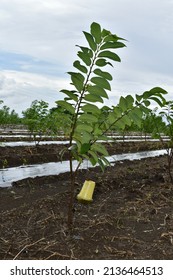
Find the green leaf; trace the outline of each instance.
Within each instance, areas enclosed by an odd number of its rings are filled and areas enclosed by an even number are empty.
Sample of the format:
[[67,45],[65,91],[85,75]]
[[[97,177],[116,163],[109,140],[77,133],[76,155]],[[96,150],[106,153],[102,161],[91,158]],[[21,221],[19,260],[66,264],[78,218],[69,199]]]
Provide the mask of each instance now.
[[104,78],[100,77],[93,77],[92,79],[91,77],[91,82],[102,88],[104,88],[108,90],[112,90],[111,89],[110,83]]
[[73,114],[75,113],[75,110],[73,106],[69,103],[63,100],[60,100],[55,102],[60,106],[61,106],[68,111]]
[[152,90],[146,91],[144,92],[142,96],[144,99],[150,98],[151,96],[156,95],[154,96],[159,96],[160,98],[164,100],[164,96],[163,98],[162,94],[167,94],[167,92],[163,89],[159,87],[155,87],[155,88],[150,89]]
[[106,166],[110,166],[110,162],[104,157],[101,158],[101,159],[104,163]]
[[95,143],[91,146],[91,150],[94,151],[99,152],[99,153],[104,155],[107,156],[108,156],[108,153],[104,145],[99,143]]
[[78,91],[81,92],[83,90],[84,82],[85,78],[84,77],[81,73],[69,72],[67,73],[71,75],[71,79],[73,84]]
[[121,120],[123,121],[125,125],[130,126],[132,122],[131,121],[130,117],[128,115],[124,115]]
[[75,91],[71,91],[63,89],[64,90],[59,91],[62,92],[67,95],[70,99],[76,101],[77,102],[78,101],[78,97],[76,93],[75,95]]
[[98,163],[102,171],[103,173],[105,169],[105,164],[103,162],[99,157],[98,159]]
[[110,124],[113,124],[117,119],[117,118],[115,114],[116,113],[110,112],[108,116],[108,119],[107,119]]
[[84,31],[83,33],[84,33],[86,40],[87,40],[90,47],[93,51],[96,51],[97,47],[96,42],[95,44],[93,36],[89,33]]
[[134,111],[133,109],[130,113],[129,111],[129,116],[138,127],[142,126],[141,125],[142,119],[142,114],[143,114],[140,108],[134,108]]
[[122,118],[118,120],[115,125],[116,129],[120,130],[124,130],[125,128],[125,124],[123,120],[122,119]]
[[98,118],[90,113],[86,113],[82,114],[79,118],[79,120],[86,122],[93,123],[94,123],[98,121]]
[[86,94],[84,98],[84,100],[91,102],[99,102],[103,103],[103,100],[101,96],[94,94],[89,94],[91,93],[87,94]]
[[142,99],[144,97],[141,95],[137,95],[136,93],[136,99],[139,103]]
[[113,67],[113,65],[109,62],[108,62],[104,59],[97,59],[95,63],[96,65],[100,67],[105,67],[103,66],[109,65]]
[[121,117],[122,113],[122,109],[117,106],[115,106],[114,108],[113,106],[113,111],[116,116],[116,118],[117,118]]
[[155,87],[151,89],[150,92],[150,93],[154,94],[159,93],[163,94],[167,94],[167,91],[160,87]]
[[125,112],[128,108],[128,103],[126,99],[122,96],[121,95],[119,102],[119,107]]
[[103,41],[108,42],[106,41],[117,42],[119,40],[126,40],[124,39],[119,37],[115,34],[111,34],[111,33],[103,39],[105,40]]
[[106,79],[111,81],[113,79],[111,74],[110,74],[107,72],[103,71],[99,69],[95,69],[93,72],[97,75],[102,77]]
[[104,98],[107,98],[108,100],[108,96],[107,93],[104,88],[98,87],[100,86],[95,86],[89,85],[87,89],[87,90],[89,93],[98,95]]
[[97,139],[99,136],[99,139],[101,134],[102,136],[102,131],[97,123],[94,128],[94,133],[93,131],[94,137],[95,135]]
[[102,32],[102,34],[101,34],[103,38],[111,34],[111,32],[105,29],[103,29]]
[[79,51],[78,54],[77,54],[80,59],[88,66],[92,65],[91,64],[91,59],[89,55]]
[[160,99],[154,96],[149,98],[151,99],[149,100],[152,100],[156,102],[160,107],[163,107],[164,104],[163,103]]
[[89,150],[91,146],[91,144],[89,143],[85,143],[81,145],[80,154],[86,154]]
[[128,95],[124,98],[126,99],[128,108],[131,109],[133,108],[134,100],[134,98],[130,95]]
[[101,46],[100,50],[108,49],[111,48],[111,49],[120,48],[126,47],[126,45],[124,43],[120,42],[109,42],[109,41],[105,43]]
[[91,59],[93,56],[93,51],[87,47],[85,47],[77,45],[79,48],[80,46],[80,48],[84,54],[87,54]]
[[99,24],[95,22],[94,21],[91,25],[91,33],[95,39],[95,40],[98,45],[101,41],[101,28]]
[[144,105],[147,107],[150,105],[150,101],[146,100],[143,100]]
[[[97,153],[94,152],[90,150],[88,151],[88,154],[92,156],[92,159],[90,158],[90,161],[93,166],[98,162],[98,156],[97,156]],[[93,159],[93,160],[92,160]]]
[[116,54],[110,51],[103,51],[99,53],[98,57],[105,57],[110,59],[116,61],[120,62],[121,61],[120,57]]
[[80,150],[81,146],[81,143],[83,143],[82,139],[81,132],[79,132],[75,131],[73,135],[73,140],[75,140],[79,150]]
[[101,110],[95,105],[91,104],[88,104],[84,105],[81,109],[83,110],[81,111],[88,112],[89,112],[93,114],[93,115],[97,115],[96,116],[101,114]]
[[74,62],[73,65],[75,68],[76,68],[80,71],[84,73],[87,73],[88,70],[87,69],[85,66],[81,65],[80,60],[79,62],[78,60]]
[[79,131],[75,131],[74,136],[73,134],[73,139],[76,140],[81,144],[79,145],[78,143],[79,149],[79,150],[81,149],[81,145],[85,143],[89,143],[93,138],[93,136],[90,132],[84,131],[80,132],[82,131],[77,132]]
[[79,132],[80,131],[81,132],[85,131],[91,133],[93,129],[94,128],[87,124],[80,124],[76,126],[76,131]]

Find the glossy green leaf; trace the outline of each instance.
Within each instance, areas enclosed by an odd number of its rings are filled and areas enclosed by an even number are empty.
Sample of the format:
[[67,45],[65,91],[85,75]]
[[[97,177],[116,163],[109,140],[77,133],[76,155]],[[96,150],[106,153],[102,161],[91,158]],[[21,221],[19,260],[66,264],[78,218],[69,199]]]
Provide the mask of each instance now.
[[152,100],[156,102],[160,107],[163,107],[164,103],[158,98],[154,96],[149,98],[151,99],[149,100]]
[[167,94],[167,92],[163,89],[159,87],[155,87],[151,89],[152,90],[146,91],[144,92],[142,96],[144,99],[150,98],[150,97],[154,95],[157,96],[158,96],[162,99],[164,99],[163,95],[161,94]]
[[120,57],[116,54],[110,51],[103,51],[99,53],[98,57],[105,57],[110,59],[116,61],[120,62],[121,61]]
[[129,115],[125,115],[122,117],[122,121],[123,121],[125,125],[130,126],[132,122],[130,116]]
[[91,146],[91,144],[89,143],[85,143],[81,145],[80,154],[84,154],[88,152]]
[[99,125],[96,124],[94,128],[94,133],[93,131],[94,137],[95,135],[97,139],[101,134],[102,136],[102,130]]
[[128,108],[133,108],[134,100],[134,99],[131,95],[127,95],[125,98],[127,102],[128,106]]
[[92,79],[91,77],[91,82],[102,88],[109,90],[111,90],[111,88],[110,84],[105,78],[99,77],[93,77]]
[[116,116],[116,118],[122,117],[121,116],[123,111],[120,107],[116,106],[114,108],[113,106],[113,111]]
[[85,47],[77,45],[79,48],[80,46],[80,48],[85,55],[87,54],[91,59],[93,56],[93,51],[87,47]]
[[81,134],[80,132],[81,138],[81,143],[88,143],[92,140],[93,136],[90,132],[84,131],[83,130]]
[[160,87],[155,87],[151,89],[150,92],[150,93],[154,94],[159,93],[163,94],[167,94],[167,91]]
[[143,100],[144,105],[147,107],[150,105],[150,101],[148,100]]
[[91,59],[89,55],[80,51],[79,50],[78,54],[77,54],[80,59],[88,66],[92,65],[91,64]]
[[84,98],[84,100],[91,102],[98,102],[103,103],[103,100],[101,96],[94,94],[89,94],[91,93],[87,94],[86,94]]
[[90,112],[94,115],[96,115],[96,116],[101,114],[101,111],[96,105],[92,104],[87,104],[81,107],[82,111],[86,112]]
[[104,98],[107,98],[108,100],[108,96],[106,91],[105,90],[105,89],[95,85],[91,86],[93,85],[89,85],[87,89],[87,90],[89,93],[98,95]]
[[93,166],[94,165],[98,162],[98,157],[96,152],[90,150],[89,149],[88,154],[91,155],[94,161],[91,161],[91,157],[90,160]]
[[110,49],[121,48],[126,47],[126,45],[124,43],[120,42],[108,42],[104,43],[101,47],[100,50],[108,49],[112,48]]
[[95,39],[95,40],[98,45],[101,41],[101,28],[99,24],[95,22],[94,21],[91,25],[91,33]]
[[111,124],[113,124],[117,119],[116,114],[114,112],[110,112],[108,116],[107,121]]
[[129,111],[129,116],[138,127],[142,126],[141,125],[142,119],[142,114],[143,114],[140,108],[134,108],[134,111],[133,109],[130,113]]
[[136,94],[136,99],[139,103],[142,99],[144,97],[141,95]]
[[93,127],[89,126],[91,125],[85,124],[79,124],[81,125],[77,125],[75,130],[78,132],[80,131],[81,132],[85,131],[90,133],[91,131],[92,133]]
[[106,42],[111,41],[112,42],[116,42],[120,40],[126,40],[124,39],[119,37],[115,34],[110,34],[104,38],[105,43]]
[[93,51],[96,51],[97,47],[97,45],[94,41],[94,40],[93,36],[89,33],[84,31],[83,33],[84,33],[86,40],[87,40],[90,47]]
[[128,108],[128,103],[126,99],[122,96],[121,95],[119,102],[119,107],[125,112]]
[[93,72],[97,75],[102,77],[106,79],[111,81],[113,79],[111,74],[107,72],[103,71],[99,69],[95,69]]
[[101,159],[104,163],[106,166],[110,166],[110,162],[104,157],[101,158]]
[[75,110],[73,106],[69,103],[63,100],[58,100],[60,101],[56,101],[57,104],[61,106],[68,111],[73,114],[75,113]]
[[102,34],[101,34],[103,38],[111,34],[112,33],[108,30],[104,29],[102,30]]
[[67,73],[71,75],[71,79],[73,84],[75,87],[79,92],[83,90],[84,82],[85,78],[84,77],[81,73],[69,72]]
[[88,70],[87,69],[85,66],[81,65],[80,60],[79,62],[78,60],[74,62],[73,65],[75,68],[76,68],[80,71],[84,73],[87,73]]
[[86,114],[88,113],[86,113],[82,114],[79,118],[79,120],[91,123],[95,122],[94,123],[98,121],[98,118],[92,114],[90,113]]
[[71,91],[63,89],[64,90],[59,91],[62,92],[68,96],[71,100],[73,100],[77,102],[78,98],[77,94],[75,94],[75,91]]
[[93,151],[100,152],[98,153],[105,155],[103,156],[108,156],[108,153],[104,145],[99,143],[95,143],[91,146],[91,150]]
[[97,59],[95,63],[96,65],[100,67],[105,67],[103,66],[109,65],[113,67],[113,65],[109,62],[108,62],[104,59]]

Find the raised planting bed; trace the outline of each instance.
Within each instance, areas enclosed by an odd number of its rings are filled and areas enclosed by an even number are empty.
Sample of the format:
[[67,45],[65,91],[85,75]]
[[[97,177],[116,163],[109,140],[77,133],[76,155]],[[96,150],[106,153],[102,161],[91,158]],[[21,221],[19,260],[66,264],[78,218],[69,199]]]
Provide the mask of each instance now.
[[[158,157],[131,161],[127,160],[117,163],[113,166],[107,167],[103,174],[99,167],[79,171],[76,183],[76,196],[86,179],[94,180],[96,184],[92,203],[84,204],[75,201],[74,210],[74,229],[70,236],[67,227],[67,205],[69,192],[70,178],[69,173],[31,178],[15,182],[11,188],[0,188],[0,259],[172,259],[173,253],[172,239],[173,235],[173,186],[169,181],[167,170],[167,159],[165,155]],[[110,154],[129,152],[156,148],[153,143],[129,144],[131,143],[110,145]],[[45,156],[46,148],[34,146],[32,152],[41,153],[41,149]],[[11,150],[11,154],[19,156],[20,150]],[[59,146],[48,148],[58,153]],[[5,153],[4,149],[4,155],[9,155],[9,150]]]

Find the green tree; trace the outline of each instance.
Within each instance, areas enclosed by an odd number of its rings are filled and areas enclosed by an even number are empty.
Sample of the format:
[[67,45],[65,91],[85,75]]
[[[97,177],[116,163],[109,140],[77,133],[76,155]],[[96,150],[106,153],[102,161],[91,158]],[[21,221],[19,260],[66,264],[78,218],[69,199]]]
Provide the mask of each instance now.
[[150,110],[149,112],[144,114],[142,119],[141,130],[143,134],[144,132],[145,138],[145,140],[148,133],[154,138],[158,138],[158,131],[160,131],[160,129],[163,129],[164,123],[161,116],[158,114],[157,113],[158,108],[153,109],[155,110]]
[[167,153],[168,167],[168,171],[170,179],[170,180],[173,184],[173,176],[171,172],[172,163],[173,157],[173,101],[167,101],[162,109],[161,113],[160,111],[160,115],[162,118],[162,123],[157,123],[156,125],[157,129],[157,133],[158,137],[163,144],[163,146],[165,146],[163,136],[165,136],[165,135],[169,137],[168,144],[166,149]]
[[[154,100],[160,104],[164,101],[163,95],[166,91],[158,87],[145,92],[141,95],[136,95],[135,99],[130,95],[125,97],[121,97],[118,104],[102,111],[97,105],[99,103],[104,103],[104,99],[108,99],[108,91],[111,91],[111,82],[113,78],[109,72],[102,70],[106,66],[113,66],[111,62],[121,62],[120,58],[115,52],[116,49],[125,47],[124,40],[116,35],[107,30],[101,28],[99,24],[95,22],[91,24],[90,32],[83,32],[88,44],[87,48],[79,45],[78,58],[72,65],[76,68],[78,72],[68,72],[71,78],[72,90],[61,90],[65,95],[64,100],[57,101],[56,103],[72,114],[70,130],[69,148],[68,148],[70,159],[69,161],[71,178],[70,193],[68,213],[68,227],[72,229],[73,221],[73,211],[75,183],[76,174],[82,162],[86,159],[90,161],[93,166],[99,164],[102,169],[109,164],[107,159],[108,153],[104,145],[99,142],[101,140],[108,140],[106,133],[113,127],[118,130],[124,129],[126,125],[130,126],[132,122],[140,126],[142,114],[148,110],[147,108],[150,104],[150,100]],[[77,160],[78,164],[75,169],[73,165],[73,159]]]
[[49,113],[47,117],[47,121],[49,132],[53,135],[57,135],[62,133],[67,137],[69,137],[71,120],[73,115],[62,107],[60,106],[56,106],[58,107],[54,107],[49,110]]
[[[43,135],[47,132],[48,128],[47,122],[48,118],[49,111],[48,108],[49,104],[46,102],[42,100],[40,101],[36,100],[32,102],[30,108],[28,108],[24,111],[22,112],[23,116],[23,122],[26,126],[27,124],[28,129],[33,137],[36,144],[40,144],[39,143],[41,140]],[[38,137],[39,135],[39,139]]]
[[[17,113],[16,113],[14,109],[10,111],[10,108],[8,106],[4,105],[3,105],[1,109],[0,107],[0,124],[6,125],[11,124],[19,124],[21,123],[21,119]],[[0,104],[3,104],[3,102],[4,101],[0,100]]]

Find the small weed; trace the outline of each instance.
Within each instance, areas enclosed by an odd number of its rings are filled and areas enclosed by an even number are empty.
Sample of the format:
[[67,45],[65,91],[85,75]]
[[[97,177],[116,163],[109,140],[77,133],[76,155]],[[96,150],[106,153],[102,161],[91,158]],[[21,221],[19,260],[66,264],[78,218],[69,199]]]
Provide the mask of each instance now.
[[7,168],[8,164],[8,163],[7,159],[4,159],[3,162],[3,166],[2,164],[3,169]]

